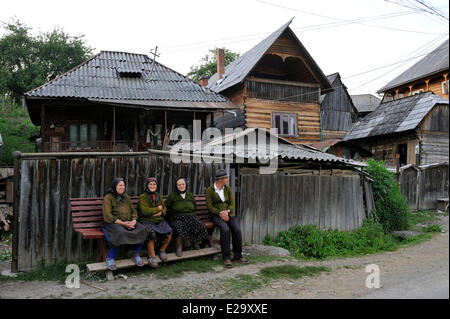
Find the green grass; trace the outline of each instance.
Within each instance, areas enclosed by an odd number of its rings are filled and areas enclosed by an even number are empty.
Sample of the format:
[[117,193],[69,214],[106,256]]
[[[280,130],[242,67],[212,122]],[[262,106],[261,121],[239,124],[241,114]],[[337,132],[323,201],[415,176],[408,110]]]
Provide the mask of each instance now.
[[392,251],[402,247],[418,244],[430,239],[442,230],[438,225],[429,225],[423,229],[416,226],[419,223],[429,223],[438,219],[436,211],[420,211],[415,213],[409,212],[407,217],[410,230],[422,231],[425,233],[401,240],[390,233],[386,233],[382,225],[374,220],[366,220],[363,226],[359,229],[352,231],[320,230],[314,225],[297,225],[286,231],[282,231],[276,236],[272,236],[268,235],[264,240],[265,244],[281,247],[290,251],[291,255],[298,259],[307,260],[320,260],[336,258],[361,256],[364,255]]
[[309,266],[301,267],[293,265],[280,265],[282,266],[268,267],[263,268],[260,272],[263,276],[274,279],[278,279],[282,278],[287,279],[297,279],[306,276],[314,276],[322,272],[330,272],[331,270],[330,268],[322,266]]
[[266,267],[260,270],[258,274],[254,275],[244,274],[238,274],[235,278],[227,279],[223,279],[213,284],[221,287],[224,291],[221,297],[230,298],[240,298],[255,290],[260,289],[269,284],[273,281],[279,279],[298,279],[305,276],[315,276],[322,272],[330,272],[331,268],[320,266],[309,266],[301,267],[293,265],[279,265],[281,266],[270,267]]
[[239,298],[248,293],[254,290],[262,288],[264,284],[268,284],[268,280],[263,278],[258,278],[254,276],[246,274],[239,274],[234,278],[228,279],[224,281],[222,285],[225,290],[224,297],[229,298]]
[[431,224],[433,225],[429,225],[422,227],[422,231],[425,232],[438,232],[438,233],[442,232],[442,228],[439,225],[435,224]]
[[418,231],[422,231],[422,228],[421,228],[415,225],[419,224],[429,223],[440,219],[436,216],[440,215],[436,211],[430,210],[426,211],[422,210],[418,210],[420,211],[408,213],[408,221],[409,229],[412,230]]
[[[46,266],[42,261],[39,266],[34,269],[27,272],[22,272],[18,273],[16,277],[12,277],[0,275],[0,281],[12,281],[16,280],[27,281],[55,281],[59,283],[64,284],[67,277],[70,273],[65,273],[66,266],[71,263],[64,262],[60,262],[54,265]],[[92,274],[87,272],[86,267],[86,262],[78,263],[80,271],[80,280],[91,280],[100,278],[100,274]]]

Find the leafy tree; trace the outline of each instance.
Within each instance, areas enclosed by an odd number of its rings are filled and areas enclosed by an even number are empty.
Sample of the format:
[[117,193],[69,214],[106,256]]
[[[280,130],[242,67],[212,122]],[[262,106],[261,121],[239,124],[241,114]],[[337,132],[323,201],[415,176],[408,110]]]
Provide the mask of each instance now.
[[43,84],[83,62],[91,56],[93,49],[85,45],[84,36],[70,36],[61,29],[55,28],[52,32],[40,33],[36,37],[30,33],[31,29],[17,20],[13,20],[3,24],[4,35],[0,37],[0,94],[3,95],[7,94],[18,101],[23,93]]
[[[201,59],[201,64],[197,66],[191,66],[191,70],[187,74],[188,77],[197,83],[204,75],[209,78],[217,72],[217,48],[213,49],[210,49],[206,55]],[[240,56],[240,54],[225,48],[224,53],[225,66],[233,61]]]

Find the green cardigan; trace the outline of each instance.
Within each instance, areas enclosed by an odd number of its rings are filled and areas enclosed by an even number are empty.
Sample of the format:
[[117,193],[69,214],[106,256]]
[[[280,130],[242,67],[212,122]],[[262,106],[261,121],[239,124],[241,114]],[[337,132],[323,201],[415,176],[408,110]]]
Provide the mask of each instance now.
[[[166,214],[167,210],[165,203],[160,194],[156,193],[157,197],[157,205],[155,206],[149,194],[143,193],[139,196],[138,205],[138,210],[137,210],[139,218],[138,219],[139,222],[146,222],[159,223],[163,221]],[[163,206],[162,213],[160,216],[152,216],[159,212],[158,206]]]
[[167,198],[165,202],[168,212],[167,219],[172,219],[170,218],[179,215],[194,215],[197,208],[195,199],[192,193],[187,191],[186,193],[185,199],[182,198],[181,195],[176,192],[171,193]]
[[117,203],[116,196],[111,193],[108,193],[103,200],[102,208],[104,221],[107,223],[115,223],[117,219],[124,221],[129,221],[137,219],[138,215],[130,200],[129,196],[126,194],[123,195],[126,200]]
[[221,198],[215,191],[214,184],[206,188],[206,204],[210,214],[214,214],[219,215],[220,211],[229,210],[229,216],[234,217],[235,215],[235,204],[234,197],[232,189],[228,185],[224,185],[224,192],[225,202],[222,202]]

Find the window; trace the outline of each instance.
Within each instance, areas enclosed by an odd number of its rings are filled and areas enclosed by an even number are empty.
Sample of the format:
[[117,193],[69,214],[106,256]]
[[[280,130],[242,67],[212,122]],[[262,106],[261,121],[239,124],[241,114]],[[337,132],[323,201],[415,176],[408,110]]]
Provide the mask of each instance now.
[[448,94],[449,92],[449,82],[448,80],[443,82],[442,83],[442,94]]
[[286,113],[273,113],[272,126],[273,127],[277,129],[277,133],[280,135],[292,136],[296,136],[297,134],[297,116],[296,114]]
[[412,95],[416,95],[417,94],[425,92],[424,91],[424,89],[420,89],[418,90],[412,91]]
[[84,148],[93,146],[97,140],[98,136],[98,124],[94,123],[73,123],[69,125],[69,139],[71,148],[76,148],[80,147]]

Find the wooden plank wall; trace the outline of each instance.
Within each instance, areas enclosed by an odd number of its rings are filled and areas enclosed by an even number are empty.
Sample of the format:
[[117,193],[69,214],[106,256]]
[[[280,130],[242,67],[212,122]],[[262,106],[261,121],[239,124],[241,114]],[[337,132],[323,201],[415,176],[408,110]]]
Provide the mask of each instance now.
[[176,176],[186,176],[188,180],[188,189],[195,194],[204,193],[205,187],[211,185],[216,168],[224,167],[224,164],[173,164],[167,156],[152,155],[103,157],[80,157],[62,158],[49,155],[49,158],[23,159],[20,165],[21,169],[18,262],[19,270],[36,267],[43,258],[47,265],[56,263],[64,260],[77,262],[91,260],[98,254],[99,240],[82,240],[81,235],[73,231],[71,218],[69,198],[74,197],[102,197],[115,176],[124,177],[127,187],[127,193],[131,196],[136,196],[143,192],[146,178],[156,176],[159,182],[159,192],[165,196],[174,190]]
[[352,102],[343,84],[338,77],[333,83],[334,91],[326,94],[321,104],[321,109],[322,129],[329,131],[337,131],[338,135],[341,132],[348,132],[352,126],[352,115],[353,111]]
[[416,168],[412,167],[400,170],[400,187],[403,195],[407,198],[410,209],[416,210],[437,209],[437,198],[448,198],[449,171],[448,162],[439,164]]
[[[352,230],[362,226],[366,213],[364,205],[364,188],[359,174],[338,176],[321,176],[313,174],[305,175],[269,175],[241,174],[241,189],[240,212],[238,216],[241,226],[244,241],[248,243],[261,243],[267,234],[276,235],[282,230],[286,230],[295,225],[316,224],[322,229]],[[370,186],[366,185],[370,189],[369,200],[369,208],[374,204],[370,199],[372,195]]]
[[410,209],[417,210],[417,193],[418,173],[418,169],[414,167],[408,167],[410,168],[400,170],[400,188],[402,193],[406,198],[408,202]]

